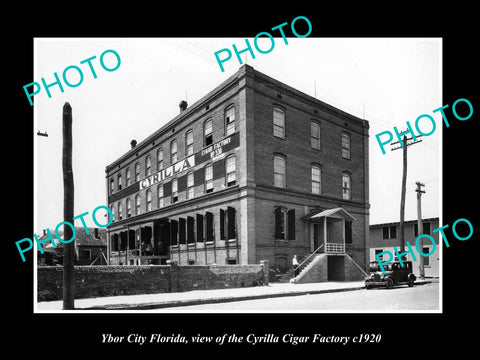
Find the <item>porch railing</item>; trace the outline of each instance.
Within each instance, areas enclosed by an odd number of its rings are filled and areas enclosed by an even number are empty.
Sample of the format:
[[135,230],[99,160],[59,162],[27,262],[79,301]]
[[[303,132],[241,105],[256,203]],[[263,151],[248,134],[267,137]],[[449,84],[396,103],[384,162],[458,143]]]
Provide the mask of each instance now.
[[310,261],[310,259],[318,253],[319,253],[322,248],[323,248],[324,244],[323,244],[320,246],[306,258],[300,263],[296,269],[301,270],[306,263]]
[[335,254],[344,254],[345,252],[345,245],[341,243],[326,243],[325,251],[326,253]]

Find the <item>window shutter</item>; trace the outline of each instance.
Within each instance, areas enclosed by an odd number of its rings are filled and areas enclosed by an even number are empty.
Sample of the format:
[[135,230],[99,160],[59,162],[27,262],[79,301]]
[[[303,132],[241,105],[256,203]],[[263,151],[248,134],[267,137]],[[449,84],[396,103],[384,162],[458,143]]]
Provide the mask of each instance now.
[[196,214],[196,222],[197,242],[203,242],[204,240],[204,216],[201,214]]
[[163,196],[166,197],[170,197],[172,192],[172,187],[171,180],[170,182],[164,183],[163,188],[164,193]]
[[129,249],[131,250],[135,249],[135,231],[133,230],[129,230],[128,234],[129,240]]
[[352,244],[353,239],[352,234],[352,222],[350,221],[346,221],[345,224],[345,243],[348,244]]
[[121,245],[121,251],[125,251],[127,246],[127,232],[122,232],[120,233]]
[[216,161],[213,164],[213,179],[217,179],[221,178],[225,176],[225,160],[223,157],[223,159]]
[[225,211],[222,209],[220,209],[220,239],[223,240],[225,239]]
[[280,207],[276,207],[275,210],[275,235],[274,233],[275,239],[281,239],[283,238],[281,232],[281,221],[282,211]]
[[213,213],[210,212],[206,212],[206,241],[212,241],[214,240],[213,223]]
[[236,220],[235,218],[236,212],[235,208],[231,207],[227,207],[227,211],[228,235],[227,233],[228,239],[235,239],[236,237]]
[[204,169],[203,167],[194,171],[194,186],[199,186],[204,184]]
[[185,174],[184,176],[178,177],[178,192],[181,192],[186,190],[187,186],[187,177]]
[[176,220],[171,220],[170,223],[170,241],[171,245],[177,245],[178,223]]
[[179,236],[179,244],[185,244],[186,240],[186,222],[185,218],[179,218],[179,228],[178,232]]
[[194,225],[195,221],[194,217],[190,216],[188,216],[187,219],[187,243],[193,243],[195,242],[194,231]]
[[295,232],[296,234],[295,227],[295,209],[290,209],[287,214],[288,216],[288,239],[291,240],[295,240]]

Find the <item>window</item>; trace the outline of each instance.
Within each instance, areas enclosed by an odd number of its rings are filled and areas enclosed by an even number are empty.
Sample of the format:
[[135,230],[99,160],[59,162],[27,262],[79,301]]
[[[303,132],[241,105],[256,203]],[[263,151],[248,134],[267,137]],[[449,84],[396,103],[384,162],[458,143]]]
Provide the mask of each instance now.
[[342,158],[349,159],[350,159],[350,135],[346,133],[342,133],[342,139],[341,137],[342,143]]
[[152,194],[151,189],[147,189],[146,194],[146,211],[151,211],[152,209]]
[[[426,222],[421,224],[423,225],[423,234],[431,234],[430,223]],[[418,235],[418,223],[414,223],[414,236],[417,237]]]
[[316,122],[311,121],[311,146],[312,148],[320,150],[320,125]]
[[312,189],[312,193],[317,194],[321,194],[321,170],[320,166],[316,165],[312,165],[311,175]]
[[283,111],[277,108],[273,108],[273,135],[280,138],[285,138],[285,115]]
[[126,187],[130,186],[131,184],[131,171],[129,166],[126,170]]
[[131,216],[131,199],[129,198],[127,198],[126,203],[126,212],[127,218]]
[[351,198],[351,182],[350,175],[345,173],[344,173],[342,177],[342,187],[343,199],[348,200],[352,199]]
[[163,149],[161,148],[159,148],[157,152],[157,170],[159,171],[163,169]]
[[120,172],[118,175],[118,190],[121,190],[122,188],[122,176]]
[[177,145],[177,141],[175,140],[173,140],[170,145],[170,163],[172,164],[176,163],[178,158],[177,157],[177,149],[178,151]]
[[209,193],[213,191],[213,168],[212,164],[209,164],[205,166],[205,193]]
[[79,259],[82,260],[91,260],[91,250],[89,249],[80,249],[79,252]]
[[396,226],[390,226],[390,238],[395,239],[397,237],[396,234]]
[[[383,249],[379,249],[375,250],[375,259],[377,259],[377,254],[379,254],[383,252]],[[383,262],[383,254],[379,256],[379,260]]]
[[137,162],[135,165],[135,182],[138,182],[140,179],[140,164]]
[[185,155],[187,156],[192,155],[194,151],[193,148],[193,130],[189,130],[186,134],[186,140],[185,138],[186,143],[185,148]]
[[226,132],[226,136],[228,136],[234,133],[235,131],[235,108],[232,104],[232,106],[228,107],[225,112],[225,120]]
[[116,220],[115,213],[115,207],[113,204],[111,207],[112,217],[112,221],[115,221]]
[[145,160],[145,176],[150,176],[151,174],[151,157],[152,156],[148,155]]
[[[424,259],[424,266],[430,266],[430,256],[428,256],[422,255]],[[422,253],[425,254],[429,254],[431,251],[432,250],[428,247],[423,247]]]
[[232,186],[236,184],[236,159],[234,155],[230,156],[226,159],[226,180],[227,186]]
[[110,180],[110,194],[113,194],[114,192],[114,180],[113,176]]
[[118,205],[118,213],[119,219],[120,221],[123,217],[123,207],[121,202],[119,202]]
[[187,199],[191,199],[194,198],[194,174],[193,172],[189,172],[187,175]]
[[274,186],[279,187],[286,187],[285,175],[286,171],[286,162],[285,157],[284,157],[280,155],[275,155],[274,158]]
[[172,195],[171,193],[172,199],[172,203],[176,203],[178,200],[178,182],[176,178],[172,180]]
[[157,190],[157,207],[160,208],[164,206],[163,199],[164,194],[163,191],[163,185],[158,185]]
[[204,146],[208,146],[212,144],[213,143],[212,128],[212,119],[209,119],[204,122]]
[[138,193],[135,197],[135,215],[139,215],[141,210],[140,209],[140,196]]
[[395,239],[396,237],[396,225],[391,225],[393,226],[384,226],[383,229],[383,239]]
[[288,210],[285,208],[280,207],[276,207],[274,211],[275,217],[275,239],[285,239],[295,240],[295,209]]

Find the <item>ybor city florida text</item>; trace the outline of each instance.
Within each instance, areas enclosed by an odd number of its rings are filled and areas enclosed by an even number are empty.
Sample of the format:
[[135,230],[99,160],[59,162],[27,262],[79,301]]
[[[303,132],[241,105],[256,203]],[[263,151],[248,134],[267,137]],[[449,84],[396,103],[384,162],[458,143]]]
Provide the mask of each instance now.
[[124,336],[118,336],[110,334],[102,334],[101,342],[109,344],[128,343],[139,345],[143,345],[147,343],[159,344],[170,343],[184,344],[195,343],[214,343],[218,345],[241,343],[245,343],[253,346],[263,344],[272,344],[283,343],[293,345],[299,345],[308,343],[319,344],[327,344],[346,345],[350,343],[379,343],[382,339],[382,334],[378,333],[361,333],[355,336],[326,335],[317,333],[310,335],[297,335],[290,333],[279,335],[270,333],[259,335],[252,333],[245,336],[241,336],[236,334],[225,334],[217,336],[204,336],[200,334],[193,336],[186,336],[179,334],[166,335],[158,333],[154,333],[147,335],[134,333]]

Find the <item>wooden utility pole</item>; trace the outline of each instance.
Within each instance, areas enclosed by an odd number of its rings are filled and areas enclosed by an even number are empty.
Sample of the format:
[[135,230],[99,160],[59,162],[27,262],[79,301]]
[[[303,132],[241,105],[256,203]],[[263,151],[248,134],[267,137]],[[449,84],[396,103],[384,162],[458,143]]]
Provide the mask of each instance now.
[[[417,192],[417,227],[418,229],[417,236],[419,236],[423,234],[423,226],[421,210],[421,194],[426,192],[420,189],[425,186],[425,185],[419,182],[416,182],[417,188],[415,191]],[[425,278],[424,265],[424,258],[423,256],[419,256],[419,271],[421,279]],[[421,238],[420,241],[420,248],[423,254],[423,238]]]
[[[401,193],[400,216],[400,251],[402,254],[405,250],[405,239],[404,224],[405,202],[406,189],[407,167],[407,147],[422,141],[423,140],[416,140],[412,143],[408,143],[409,140],[412,140],[412,138],[408,138],[404,134],[402,145],[391,149],[393,151],[398,149],[403,148],[403,165],[402,186]],[[390,143],[395,144],[400,143],[400,141]],[[420,137],[421,135],[415,136]]]
[[[63,107],[63,117],[62,128],[63,138],[62,159],[64,194],[64,222],[68,222],[74,226],[74,188],[72,164],[72,108],[67,101]],[[71,242],[64,244],[63,265],[63,310],[74,310],[74,270],[75,240],[72,240]],[[67,240],[73,238],[73,230],[69,225],[63,224],[64,233],[63,238]]]

